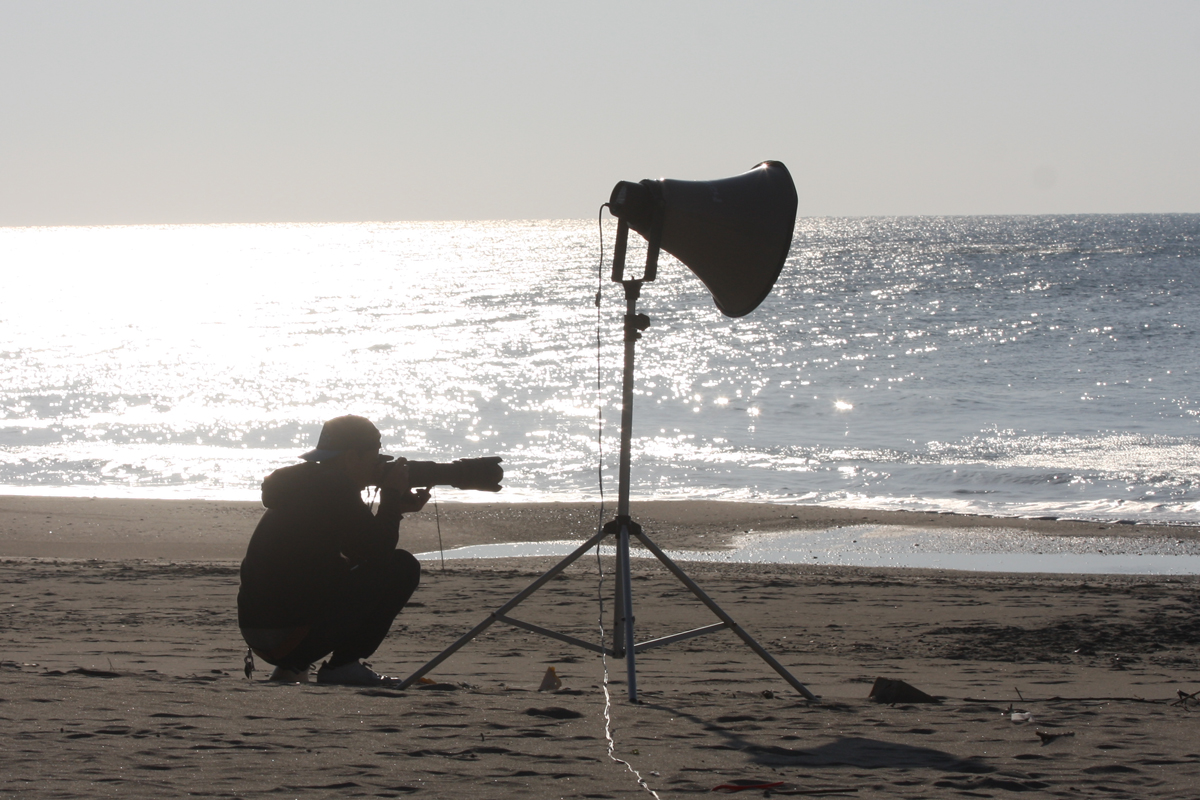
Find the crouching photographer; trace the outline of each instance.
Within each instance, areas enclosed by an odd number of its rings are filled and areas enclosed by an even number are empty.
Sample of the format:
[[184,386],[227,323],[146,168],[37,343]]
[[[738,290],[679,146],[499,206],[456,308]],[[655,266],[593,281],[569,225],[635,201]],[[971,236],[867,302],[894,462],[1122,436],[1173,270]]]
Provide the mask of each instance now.
[[[328,656],[316,675],[318,683],[364,686],[390,682],[363,663],[380,646],[396,617],[419,585],[421,567],[413,555],[397,546],[402,515],[421,511],[430,497],[429,486],[444,484],[466,489],[499,491],[502,474],[497,457],[459,461],[449,464],[396,460],[380,455],[381,435],[375,425],[361,416],[346,415],[325,422],[315,449],[300,456],[305,462],[273,471],[262,483],[262,501],[266,511],[253,533],[242,565],[237,617],[243,637],[255,654],[276,667],[271,680],[307,683],[311,665]],[[378,487],[380,503],[376,514],[361,498],[367,487]]]

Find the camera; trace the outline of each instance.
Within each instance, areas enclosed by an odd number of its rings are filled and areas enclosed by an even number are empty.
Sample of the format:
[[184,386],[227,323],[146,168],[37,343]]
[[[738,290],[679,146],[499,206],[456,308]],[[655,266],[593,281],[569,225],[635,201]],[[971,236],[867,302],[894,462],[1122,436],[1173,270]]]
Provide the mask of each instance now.
[[499,466],[503,458],[496,456],[460,459],[447,464],[429,461],[395,460],[390,456],[382,456],[384,476],[393,464],[402,463],[407,464],[410,485],[414,487],[431,487],[437,485],[451,486],[458,489],[497,492],[501,490],[500,482],[503,478],[503,469]]

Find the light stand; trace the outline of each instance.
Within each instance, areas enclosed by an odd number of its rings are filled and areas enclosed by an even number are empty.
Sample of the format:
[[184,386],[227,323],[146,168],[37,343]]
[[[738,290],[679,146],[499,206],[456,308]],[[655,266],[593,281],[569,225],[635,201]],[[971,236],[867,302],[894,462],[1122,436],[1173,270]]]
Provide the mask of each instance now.
[[[635,654],[660,646],[727,629],[731,630],[754,652],[805,698],[813,702],[818,698],[749,635],[643,532],[640,526],[631,519],[629,505],[635,343],[650,323],[649,318],[635,310],[642,284],[654,280],[661,245],[664,215],[659,202],[649,228],[646,268],[641,279],[624,279],[624,268],[629,226],[623,217],[619,221],[613,264],[612,281],[623,284],[627,308],[624,320],[624,371],[623,375],[618,507],[616,517],[591,538],[401,683],[400,689],[410,686],[496,622],[501,622],[572,645],[625,660],[629,701],[637,702]],[[575,561],[610,536],[617,537],[616,586],[613,643],[611,648],[510,617],[509,612]],[[705,605],[721,622],[639,643],[635,639],[630,563],[630,540],[636,539]]]

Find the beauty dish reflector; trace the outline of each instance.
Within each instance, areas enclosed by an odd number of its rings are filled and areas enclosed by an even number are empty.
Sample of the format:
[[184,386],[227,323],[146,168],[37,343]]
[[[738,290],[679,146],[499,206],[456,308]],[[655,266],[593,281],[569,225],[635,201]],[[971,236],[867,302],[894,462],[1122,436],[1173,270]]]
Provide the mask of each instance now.
[[741,317],[753,311],[769,295],[786,261],[794,231],[798,198],[794,183],[784,163],[766,160],[742,175],[711,181],[690,181],[665,179],[617,183],[609,202],[610,212],[649,240],[656,225],[661,225],[660,245],[695,273],[710,291],[719,310],[728,317]]

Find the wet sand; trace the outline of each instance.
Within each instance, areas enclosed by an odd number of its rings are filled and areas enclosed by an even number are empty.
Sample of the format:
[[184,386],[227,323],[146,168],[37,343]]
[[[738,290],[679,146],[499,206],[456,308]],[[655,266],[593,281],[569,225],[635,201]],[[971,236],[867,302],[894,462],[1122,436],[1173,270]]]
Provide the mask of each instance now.
[[[402,691],[268,684],[264,664],[247,680],[236,622],[237,562],[261,509],[255,504],[0,497],[0,573],[2,606],[0,797],[324,797],[675,797],[749,781],[776,785],[739,793],[847,797],[1193,797],[1200,770],[1196,703],[1179,697],[1200,690],[1200,578],[1017,575],[853,568],[688,563],[688,574],[821,700],[807,702],[727,630],[639,654],[639,704],[627,701],[624,662],[608,659],[610,702],[604,697],[605,664],[595,654],[500,623],[431,672],[434,684]],[[728,503],[642,503],[632,512],[659,545],[708,548],[739,533],[867,523],[952,527],[1003,526],[1067,535],[1194,535],[1194,529],[985,518]],[[540,575],[554,560],[427,563],[421,587],[372,662],[377,669],[404,677]],[[586,505],[443,504],[438,508],[444,546],[585,537],[595,529],[599,509]],[[513,616],[593,641],[612,616],[611,561],[586,556],[520,606]],[[652,562],[638,560],[632,579],[640,640],[716,621],[675,579]],[[867,697],[877,677],[905,680],[942,702],[877,704]],[[437,526],[431,509],[404,522],[401,545],[415,552],[437,550]],[[536,691],[551,665],[563,681],[557,692]]]

